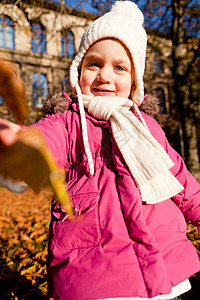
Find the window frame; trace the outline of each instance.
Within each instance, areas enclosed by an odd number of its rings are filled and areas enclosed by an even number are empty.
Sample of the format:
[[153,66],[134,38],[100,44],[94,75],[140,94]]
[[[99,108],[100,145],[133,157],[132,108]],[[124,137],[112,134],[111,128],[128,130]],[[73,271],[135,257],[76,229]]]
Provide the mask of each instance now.
[[[49,93],[49,86],[48,82],[47,75],[43,73],[36,72],[34,73],[33,73],[31,77],[32,95],[32,106],[34,107],[41,108],[43,104],[44,99],[45,100]],[[36,88],[33,86],[36,85]]]
[[72,31],[68,29],[69,30],[63,30],[61,33],[61,57],[66,57],[71,60],[74,58],[75,54],[75,50],[74,35]]
[[14,23],[12,19],[9,16],[5,15],[1,15],[0,18],[0,40],[1,42],[1,34],[2,36],[2,46],[0,42],[0,46],[0,47],[10,49],[15,49],[15,32]]
[[[44,26],[39,23],[35,22],[32,22],[31,25],[31,30],[32,34],[31,39],[31,49],[33,53],[47,54],[47,49],[46,34],[46,30]],[[34,28],[35,27],[37,28]]]

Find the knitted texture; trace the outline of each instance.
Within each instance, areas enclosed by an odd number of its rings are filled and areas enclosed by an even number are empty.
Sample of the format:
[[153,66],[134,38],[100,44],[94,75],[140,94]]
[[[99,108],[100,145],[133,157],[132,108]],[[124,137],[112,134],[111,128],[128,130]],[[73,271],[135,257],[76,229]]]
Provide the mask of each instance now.
[[144,125],[129,109],[134,105],[131,100],[121,97],[92,97],[83,95],[83,104],[94,117],[105,120],[110,121],[111,124],[112,134],[125,161],[137,185],[140,189],[141,196],[143,201],[149,204],[157,203],[173,196],[183,190],[183,187],[175,177],[171,174],[169,170],[174,164],[164,149],[151,134],[146,126],[146,122]]
[[79,67],[83,57],[86,52],[93,43],[103,38],[115,38],[123,43],[127,48],[131,54],[132,60],[134,66],[135,74],[135,80],[136,90],[133,91],[131,95],[132,100],[138,105],[142,103],[144,96],[144,89],[143,78],[145,66],[146,50],[147,38],[146,33],[142,25],[144,20],[143,14],[142,13],[135,3],[128,1],[117,1],[112,7],[110,11],[90,24],[90,25],[86,30],[82,38],[78,52],[72,63],[70,70],[70,79],[71,85],[74,89],[78,81],[78,67]]

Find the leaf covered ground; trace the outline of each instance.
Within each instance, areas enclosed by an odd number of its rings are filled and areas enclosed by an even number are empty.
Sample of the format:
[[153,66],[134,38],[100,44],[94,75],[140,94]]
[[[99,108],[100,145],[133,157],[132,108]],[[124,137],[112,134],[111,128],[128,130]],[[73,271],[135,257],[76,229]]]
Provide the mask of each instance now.
[[29,299],[46,299],[47,284],[46,281],[46,267],[47,245],[48,228],[50,219],[50,215],[51,197],[48,191],[43,192],[38,195],[29,190],[22,194],[11,193],[5,189],[0,189],[0,299],[6,300]]
[[[43,300],[47,299],[47,286],[46,265],[47,249],[48,229],[50,218],[51,193],[47,191],[41,192],[38,196],[29,190],[22,194],[11,193],[5,189],[0,189],[0,300]],[[198,273],[191,278],[192,287],[191,291],[182,296],[182,300],[195,300],[200,299],[200,273]],[[188,226],[188,236],[196,248],[200,257],[200,239],[197,231],[193,226]]]

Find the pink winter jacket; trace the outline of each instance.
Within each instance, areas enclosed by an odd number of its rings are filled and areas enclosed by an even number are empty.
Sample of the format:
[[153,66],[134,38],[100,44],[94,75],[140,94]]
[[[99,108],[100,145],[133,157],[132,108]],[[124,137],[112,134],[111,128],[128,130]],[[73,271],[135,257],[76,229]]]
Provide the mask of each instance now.
[[48,273],[49,297],[62,300],[82,300],[121,297],[151,297],[161,294],[167,294],[171,292],[171,288],[200,270],[200,264],[195,248],[186,236],[186,222],[200,226],[200,185],[187,170],[182,159],[168,143],[164,133],[156,121],[152,118],[143,113],[144,118],[152,134],[165,149],[175,164],[171,171],[186,189],[172,198],[151,206],[142,202],[139,191],[125,164],[123,159],[115,143],[110,134],[110,122],[98,120],[86,113],[88,133],[93,159],[95,163],[95,176],[90,175],[81,135],[80,120],[77,104],[73,103],[65,113],[48,116],[36,124],[43,134],[59,165],[67,170],[67,187],[71,195],[75,215],[79,216],[78,220],[70,221],[55,202],[53,202],[49,238]]

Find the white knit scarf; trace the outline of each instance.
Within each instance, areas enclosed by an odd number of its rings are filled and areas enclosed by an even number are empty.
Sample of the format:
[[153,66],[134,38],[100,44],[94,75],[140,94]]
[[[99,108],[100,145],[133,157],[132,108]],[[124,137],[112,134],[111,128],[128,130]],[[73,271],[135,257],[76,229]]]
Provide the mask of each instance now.
[[79,90],[78,96],[80,109],[84,144],[88,160],[91,173],[94,173],[94,166],[88,140],[84,110],[81,103],[83,99],[83,104],[90,114],[99,119],[110,121],[113,136],[124,159],[136,183],[140,190],[141,196],[143,201],[149,204],[157,203],[165,200],[175,195],[184,189],[183,187],[177,179],[172,174],[169,170],[174,164],[174,163],[163,148],[151,134],[140,112],[135,104],[140,120],[129,109],[134,105],[132,100],[121,97],[93,97],[82,95]]

